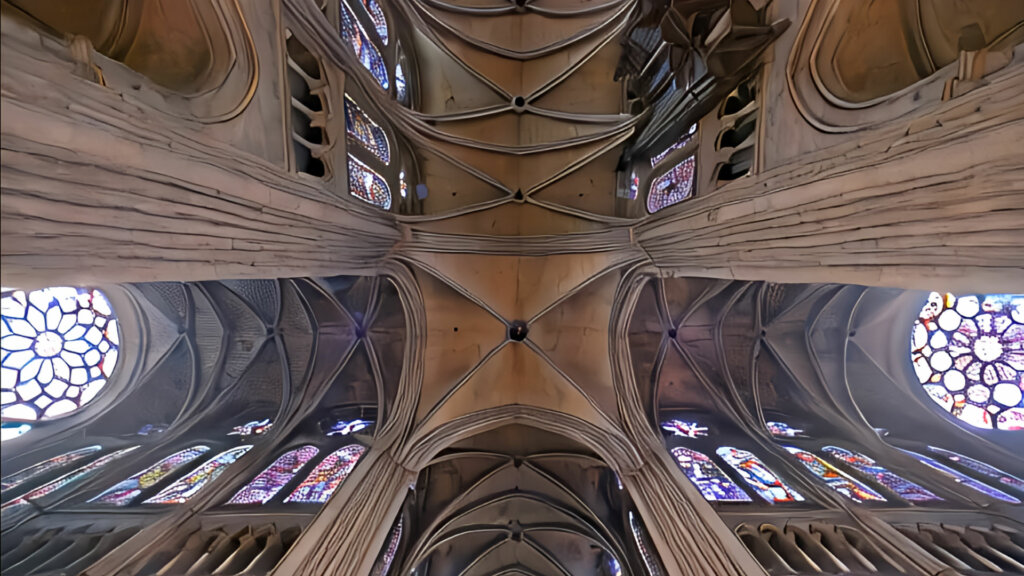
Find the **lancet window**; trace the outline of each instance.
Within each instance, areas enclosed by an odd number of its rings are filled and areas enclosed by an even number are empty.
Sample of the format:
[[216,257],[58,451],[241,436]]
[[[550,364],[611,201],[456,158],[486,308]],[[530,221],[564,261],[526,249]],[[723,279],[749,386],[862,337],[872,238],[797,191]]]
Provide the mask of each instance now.
[[872,459],[864,455],[836,446],[825,446],[822,451],[838,461],[848,465],[863,475],[875,481],[907,501],[919,502],[937,501],[942,499],[926,489],[898,475],[879,465]]
[[1013,504],[1021,504],[1020,500],[1002,491],[987,485],[945,465],[930,457],[914,452],[907,450],[903,451],[912,456],[922,463],[958,483],[969,487],[992,498]]
[[886,502],[886,500],[882,495],[860,482],[848,476],[830,464],[811,453],[792,446],[785,446],[785,449],[793,455],[810,473],[825,483],[828,487],[854,501],[860,503],[870,501]]

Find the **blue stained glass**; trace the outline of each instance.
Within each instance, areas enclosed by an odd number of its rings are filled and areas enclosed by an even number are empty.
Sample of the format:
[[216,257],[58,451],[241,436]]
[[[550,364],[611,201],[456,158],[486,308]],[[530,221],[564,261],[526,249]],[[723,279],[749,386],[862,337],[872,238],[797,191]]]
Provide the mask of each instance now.
[[907,450],[902,450],[924,464],[938,471],[956,482],[967,486],[990,497],[1006,502],[1014,504],[1020,504],[1020,500],[1006,493],[975,480],[927,456]]
[[307,462],[318,454],[319,450],[315,446],[308,445],[290,451],[280,457],[243,488],[232,497],[228,504],[250,504],[257,503],[264,504],[272,499],[299,471]]
[[396,97],[398,101],[404,104],[408,104],[408,88],[402,63],[397,63],[395,69]]
[[907,480],[879,465],[872,459],[864,455],[834,446],[826,446],[821,450],[836,459],[852,467],[865,476],[871,478],[906,500],[918,502],[931,501],[940,501],[943,499],[917,484]]
[[650,576],[661,576],[660,566],[647,544],[646,535],[642,526],[636,518],[631,510],[628,515],[631,531],[640,554]]
[[174,504],[183,503],[190,499],[206,485],[215,479],[227,469],[227,467],[253,447],[250,445],[243,445],[223,452],[200,466],[194,471],[166,488],[156,495],[144,501],[145,504]]
[[273,425],[271,418],[266,418],[261,420],[251,421],[247,423],[233,427],[231,432],[226,435],[232,436],[233,435],[246,437],[247,436],[261,435],[268,431]]
[[728,464],[765,500],[771,503],[796,502],[801,502],[805,500],[799,493],[788,486],[761,461],[750,452],[726,446],[717,449],[716,453]]
[[349,421],[343,420],[338,420],[332,424],[326,433],[326,436],[345,436],[362,430],[373,424],[373,421],[358,419]]
[[0,486],[4,490],[8,490],[36,477],[57,469],[81,459],[102,449],[101,445],[92,445],[72,451],[53,457],[24,469],[17,472],[5,478],[0,482]]
[[622,571],[621,566],[618,560],[613,557],[608,557],[608,571],[611,576],[622,576]]
[[1024,480],[1010,474],[983,462],[974,459],[955,452],[936,447],[929,446],[930,450],[947,458],[950,460],[981,474],[996,479],[1001,483],[1019,490],[1024,491]]
[[883,502],[887,501],[883,496],[865,485],[851,478],[833,466],[811,453],[792,446],[784,446],[786,450],[795,456],[812,474],[820,479],[833,490],[859,503],[866,501],[879,501]]
[[695,422],[688,422],[676,419],[671,419],[662,423],[662,428],[676,436],[691,438],[695,438],[707,436],[708,428]]
[[804,430],[793,428],[784,422],[777,422],[771,421],[766,423],[767,428],[772,435],[778,437],[798,437],[803,436]]
[[383,129],[375,122],[346,94],[345,99],[345,120],[347,136],[375,155],[384,165],[390,163],[390,148],[389,141]]
[[22,435],[31,430],[32,426],[24,423],[10,422],[4,422],[0,427],[0,442],[12,439]]
[[361,63],[375,78],[386,91],[389,87],[388,72],[383,59],[378,49],[370,40],[352,10],[344,0],[340,0],[340,15],[341,19],[340,32],[342,39],[350,45],[354,53]]
[[732,502],[751,502],[751,498],[737,485],[708,457],[702,453],[682,447],[677,447],[670,450],[684,473],[699,490],[704,498],[709,501]]
[[376,0],[361,0],[361,4],[369,15],[374,24],[375,29],[383,44],[387,45],[389,41],[389,34],[387,22],[382,8]]
[[387,546],[382,555],[375,564],[371,572],[371,576],[383,576],[387,575],[396,555],[401,538],[403,529],[403,520],[400,516],[391,534]]
[[25,292],[20,290],[5,293],[1,299],[2,319],[0,326],[0,415],[6,420],[31,421],[59,417],[74,411],[89,402],[103,389],[117,362],[119,346],[119,328],[117,319],[107,299],[101,291],[86,288],[52,287]]
[[210,447],[199,445],[173,454],[153,465],[121,482],[105,491],[89,501],[124,506],[130,504],[142,491],[155,485],[168,475],[207,452]]

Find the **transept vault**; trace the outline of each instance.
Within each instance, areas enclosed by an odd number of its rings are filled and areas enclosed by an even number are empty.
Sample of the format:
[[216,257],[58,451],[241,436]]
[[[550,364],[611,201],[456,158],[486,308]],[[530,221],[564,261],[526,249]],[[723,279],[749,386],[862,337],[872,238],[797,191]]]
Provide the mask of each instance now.
[[3,574],[540,576],[1024,573],[1024,462],[1020,455],[1024,411],[1024,11],[1015,0],[862,2],[854,0],[89,0],[85,2],[2,0],[0,171],[3,307]]

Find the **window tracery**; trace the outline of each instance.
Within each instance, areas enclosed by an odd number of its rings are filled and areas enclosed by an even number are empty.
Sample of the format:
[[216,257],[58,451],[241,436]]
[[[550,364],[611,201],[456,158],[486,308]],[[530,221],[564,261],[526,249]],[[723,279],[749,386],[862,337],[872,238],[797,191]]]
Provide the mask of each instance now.
[[1024,429],[1024,295],[957,295],[932,292],[913,326],[911,337],[911,360],[919,380],[927,394],[945,410],[961,421],[980,428],[1011,430]]
[[696,161],[696,156],[690,156],[676,165],[672,169],[656,178],[651,184],[647,204],[648,212],[653,213],[680,202],[690,197],[693,190]]
[[865,476],[874,480],[902,498],[914,502],[941,501],[942,499],[930,491],[913,482],[909,481],[879,465],[872,459],[864,455],[836,446],[826,446],[821,450],[838,461],[845,463]]
[[306,445],[288,452],[281,456],[240,490],[229,500],[228,504],[265,504],[269,501],[313,458],[319,453],[319,449],[311,445]]
[[146,504],[177,504],[186,502],[210,482],[219,476],[233,463],[252,448],[252,445],[242,445],[223,452],[207,462],[188,475],[180,479],[157,494],[142,503]]
[[10,475],[0,482],[0,486],[4,490],[9,490],[32,479],[82,459],[103,449],[100,445],[91,445],[55,456]]
[[858,503],[869,501],[877,501],[883,502],[887,501],[883,496],[860,482],[851,478],[831,465],[811,453],[792,446],[783,446],[787,451],[794,455],[801,464],[816,477],[820,479],[831,489]]
[[53,287],[26,292],[15,290],[2,296],[2,389],[2,408],[0,414],[4,418],[24,421],[45,420],[67,415],[88,403],[102,390],[117,364],[120,340],[118,321],[105,295],[99,290],[85,288]]
[[39,499],[78,483],[93,475],[109,463],[139,448],[139,446],[131,446],[107,454],[83,466],[33,490],[18,498],[3,505],[2,510],[7,510],[25,507],[32,501]]
[[350,193],[354,196],[364,201],[382,208],[386,211],[390,209],[392,201],[390,190],[387,183],[381,175],[350,154],[348,158],[349,185]]
[[386,47],[389,41],[389,34],[387,22],[381,5],[375,0],[361,0],[360,3],[370,17],[373,23],[378,36]]
[[325,503],[340,484],[344,481],[354,468],[365,451],[364,446],[354,444],[339,449],[322,460],[317,466],[285,500],[285,502],[310,503]]
[[390,163],[391,158],[390,143],[382,127],[371,119],[355,102],[351,97],[345,94],[345,119],[346,131],[351,140],[358,142],[362,147],[371,152],[385,165]]
[[387,90],[389,86],[388,71],[383,58],[379,50],[369,38],[355,14],[346,2],[342,0],[340,4],[340,33],[343,40],[350,45],[358,60],[374,77],[383,89]]
[[209,446],[199,445],[175,453],[161,460],[155,464],[133,475],[127,479],[113,486],[89,501],[121,506],[125,506],[129,504],[144,490],[155,485],[166,477],[209,451]]
[[791,488],[766,466],[763,462],[750,452],[727,446],[719,447],[716,452],[720,458],[732,467],[741,477],[758,495],[769,503],[801,502],[805,499],[798,492]]
[[945,465],[927,456],[907,450],[902,450],[912,456],[925,465],[930,467],[958,483],[967,486],[992,498],[1013,504],[1021,504],[1020,500],[1004,492],[980,482]]
[[929,446],[929,450],[943,456],[952,461],[981,474],[996,479],[1001,483],[1024,492],[1024,480],[988,464],[955,452],[932,446]]

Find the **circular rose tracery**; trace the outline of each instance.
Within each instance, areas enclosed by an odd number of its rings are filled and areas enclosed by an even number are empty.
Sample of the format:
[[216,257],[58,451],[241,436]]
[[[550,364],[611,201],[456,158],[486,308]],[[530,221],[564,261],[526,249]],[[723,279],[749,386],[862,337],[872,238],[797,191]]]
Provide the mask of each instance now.
[[53,418],[72,412],[92,400],[106,383],[117,361],[119,344],[119,335],[116,317],[102,291],[83,288],[55,287],[27,292],[5,290],[2,297],[2,332],[0,338],[0,371],[2,378],[0,415],[5,420],[28,421]]
[[911,338],[911,360],[921,384],[932,399],[957,418],[977,427],[1010,430],[1024,429],[1024,295],[971,295],[959,297],[952,294],[931,293],[915,322]]

